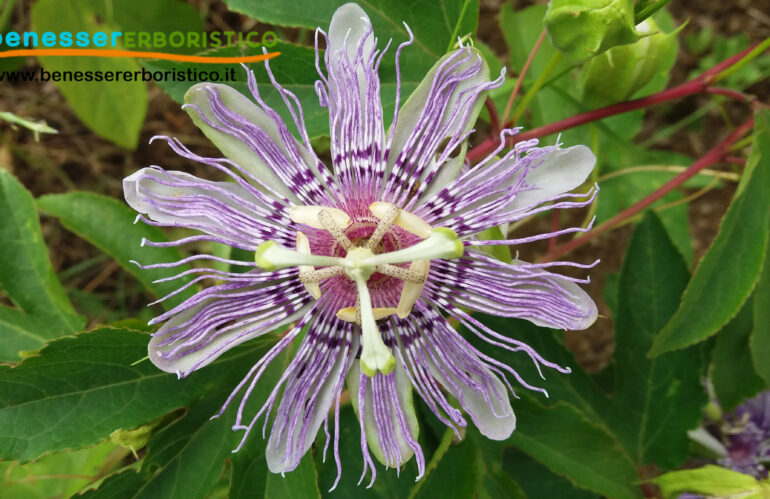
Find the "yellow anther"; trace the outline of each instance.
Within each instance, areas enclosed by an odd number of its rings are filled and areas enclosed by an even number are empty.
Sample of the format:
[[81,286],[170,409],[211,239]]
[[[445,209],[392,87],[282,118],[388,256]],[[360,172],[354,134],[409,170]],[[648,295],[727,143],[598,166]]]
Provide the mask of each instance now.
[[[360,310],[356,307],[346,307],[348,308],[343,308],[337,311],[336,316],[341,320],[348,322],[360,324]],[[386,308],[373,308],[372,310],[375,320],[379,320],[390,316],[396,313],[396,309],[392,307],[388,307]]]
[[[430,236],[432,232],[431,226],[421,218],[409,212],[403,210],[399,210],[397,215],[392,223],[422,238],[426,238]],[[378,218],[382,219],[393,213],[394,205],[384,202],[374,202],[369,207],[372,214]]]
[[429,271],[430,265],[430,260],[416,260],[410,264],[409,270],[418,274],[424,276],[422,282],[405,281],[402,290],[397,307],[396,312],[399,318],[406,318],[410,313],[414,305],[421,295],[425,284],[425,279]]
[[347,227],[350,222],[350,217],[342,210],[333,207],[315,206],[291,206],[288,211],[290,219],[296,223],[304,224],[317,229],[324,229],[324,227],[319,219],[319,213],[323,210],[327,211],[331,216],[331,218],[338,227],[343,228]]
[[327,209],[323,209],[318,212],[318,219],[323,229],[333,237],[343,248],[348,249],[352,248],[353,244],[343,230],[345,226],[338,224],[337,221],[339,217],[335,220],[335,216]]

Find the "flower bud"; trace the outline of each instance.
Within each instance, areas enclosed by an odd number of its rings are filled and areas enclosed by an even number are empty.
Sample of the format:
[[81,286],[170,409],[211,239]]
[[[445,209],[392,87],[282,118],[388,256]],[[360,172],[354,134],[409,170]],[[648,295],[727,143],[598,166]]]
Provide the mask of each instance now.
[[579,81],[583,96],[583,103],[590,108],[594,108],[626,100],[652,80],[656,74],[668,72],[675,61],[677,46],[676,33],[661,33],[653,18],[648,18],[636,27],[641,34],[650,34],[632,44],[614,47],[587,62],[582,69]]
[[634,28],[634,0],[550,0],[544,20],[545,26],[552,44],[563,53],[569,62],[578,64],[615,46],[636,42],[642,36]]

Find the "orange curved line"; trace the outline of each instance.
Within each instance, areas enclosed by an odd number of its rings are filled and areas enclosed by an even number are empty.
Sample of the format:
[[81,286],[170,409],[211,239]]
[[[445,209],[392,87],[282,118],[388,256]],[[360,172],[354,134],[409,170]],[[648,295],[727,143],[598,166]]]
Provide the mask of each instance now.
[[0,52],[0,58],[28,56],[75,56],[121,58],[144,58],[159,59],[182,62],[211,63],[217,64],[257,62],[267,60],[278,56],[281,52],[274,52],[251,56],[237,56],[233,57],[188,55],[157,52],[99,49],[77,49],[53,48],[51,49],[21,49]]

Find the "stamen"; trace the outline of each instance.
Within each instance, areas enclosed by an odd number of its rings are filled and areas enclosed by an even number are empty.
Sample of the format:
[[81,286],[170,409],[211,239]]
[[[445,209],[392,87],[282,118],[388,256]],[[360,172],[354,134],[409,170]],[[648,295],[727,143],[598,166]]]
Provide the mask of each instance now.
[[431,235],[426,239],[410,247],[388,253],[374,255],[359,262],[359,265],[366,266],[411,262],[416,260],[429,259],[443,259],[458,258],[462,256],[464,252],[464,247],[457,235],[453,230],[445,227],[441,227],[433,229]]
[[406,318],[410,313],[414,305],[422,293],[430,266],[430,260],[418,260],[411,263],[409,270],[422,276],[422,280],[417,282],[413,281],[405,281],[402,290],[397,307],[396,312],[399,318]]
[[300,273],[300,280],[304,283],[318,282],[325,279],[344,274],[344,269],[340,266],[331,266],[327,267],[302,273]]
[[378,218],[385,219],[394,207],[398,212],[392,223],[422,238],[429,238],[433,230],[430,225],[418,216],[406,211],[399,209],[392,204],[384,202],[374,202],[369,207],[370,211]]
[[356,282],[359,300],[361,318],[362,340],[362,348],[360,360],[360,365],[361,369],[367,376],[372,377],[381,372],[386,375],[392,373],[396,362],[394,357],[383,341],[377,328],[376,321],[372,307],[369,291],[365,279],[358,278]]
[[384,264],[376,266],[375,270],[385,275],[399,279],[407,282],[422,283],[426,280],[427,273],[422,273],[412,269],[389,264]]
[[369,239],[365,247],[373,250],[380,242],[387,231],[399,215],[400,211],[400,208],[394,205],[389,205],[387,210],[380,219],[380,220],[375,230]]
[[[337,310],[336,316],[343,321],[355,323],[361,325],[361,316],[359,307],[348,307]],[[390,316],[396,313],[396,309],[392,307],[385,308],[373,308],[374,319],[379,320]]]
[[326,209],[322,209],[318,213],[317,217],[323,229],[327,231],[341,246],[347,250],[353,247],[353,244],[342,229],[347,226],[347,222],[342,228],[337,223],[333,214]]
[[293,206],[288,209],[289,218],[296,223],[304,224],[317,229],[325,229],[318,218],[321,211],[327,211],[331,216],[336,226],[343,228],[347,227],[350,222],[350,217],[342,210],[333,207],[315,206]]
[[335,257],[306,254],[285,248],[274,241],[268,240],[258,246],[255,252],[255,262],[258,267],[268,271],[274,271],[290,267],[299,266],[333,266],[342,264],[342,259]]
[[340,266],[325,267],[319,270],[303,271],[301,265],[300,269],[299,278],[303,285],[314,298],[319,299],[321,295],[321,292],[319,282],[325,279],[343,274],[345,270]]

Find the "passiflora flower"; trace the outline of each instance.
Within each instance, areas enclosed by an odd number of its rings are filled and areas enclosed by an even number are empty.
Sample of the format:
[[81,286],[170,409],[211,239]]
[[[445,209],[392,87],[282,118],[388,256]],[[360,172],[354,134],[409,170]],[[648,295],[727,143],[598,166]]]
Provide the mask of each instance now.
[[[275,414],[265,454],[271,472],[292,471],[311,446],[322,424],[338,423],[341,393],[347,389],[360,423],[364,473],[375,470],[369,450],[386,466],[399,467],[414,455],[420,476],[425,468],[412,397],[415,391],[443,424],[458,430],[472,421],[490,439],[506,439],[515,428],[509,376],[527,388],[536,389],[520,378],[514,369],[479,352],[447,322],[449,315],[488,343],[527,355],[536,365],[568,371],[543,359],[528,345],[484,326],[467,311],[528,319],[538,325],[571,330],[587,328],[597,317],[596,306],[574,279],[548,272],[552,265],[586,266],[566,263],[536,264],[498,261],[480,250],[487,245],[514,245],[553,236],[546,234],[518,240],[479,240],[479,232],[550,209],[587,206],[597,193],[567,194],[584,182],[596,162],[588,147],[537,147],[537,140],[522,142],[503,154],[503,146],[473,168],[465,164],[466,143],[487,91],[502,84],[502,76],[493,81],[478,50],[462,45],[439,60],[404,104],[398,101],[389,129],[384,124],[378,69],[382,57],[368,17],[358,5],[348,3],[337,10],[327,33],[317,30],[318,99],[329,111],[332,165],[325,166],[311,148],[298,99],[268,73],[293,118],[299,139],[261,97],[254,74],[248,71],[248,84],[253,101],[229,86],[203,83],[188,90],[185,109],[225,158],[199,157],[174,138],[162,137],[179,155],[226,173],[232,181],[216,182],[156,167],[142,169],[124,180],[125,198],[147,224],[197,229],[203,234],[163,245],[210,240],[255,253],[254,262],[226,261],[253,268],[242,273],[197,267],[178,276],[197,275],[187,286],[208,278],[218,281],[151,322],[162,324],[149,343],[149,357],[158,368],[185,377],[235,346],[288,324],[292,328],[246,375],[221,410],[241,397],[234,428],[245,430],[243,443],[259,418]],[[269,363],[305,330],[300,346],[263,407],[255,414],[246,414],[246,402]],[[169,267],[195,259],[221,260],[212,255],[196,255],[180,262],[155,265]],[[339,427],[334,424],[333,452],[338,459]],[[396,48],[397,76],[399,55],[414,37]],[[318,45],[322,37],[327,45],[322,57]]]

